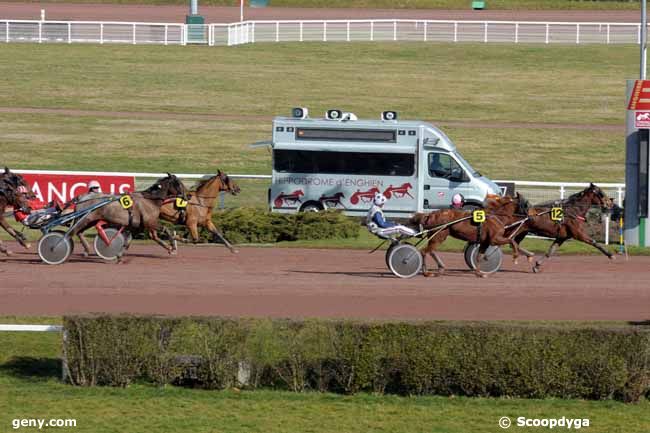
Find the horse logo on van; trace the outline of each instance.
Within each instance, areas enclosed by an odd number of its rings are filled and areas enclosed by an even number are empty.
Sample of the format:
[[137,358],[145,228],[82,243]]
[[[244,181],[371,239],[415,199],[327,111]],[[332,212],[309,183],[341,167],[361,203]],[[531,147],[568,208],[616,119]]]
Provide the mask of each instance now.
[[274,203],[275,207],[278,208],[282,207],[285,204],[291,206],[295,206],[299,203],[301,203],[300,197],[304,196],[304,192],[301,190],[297,190],[287,194],[281,193],[275,198]]
[[403,198],[407,196],[411,198],[414,198],[409,192],[410,189],[412,189],[412,185],[408,182],[394,188],[392,184],[385,190],[383,194],[386,198],[390,199],[394,194],[394,197],[398,199]]
[[330,196],[321,195],[319,200],[325,207],[336,208],[341,207],[345,208],[345,207],[340,199],[346,198],[342,192],[338,192]]
[[367,204],[371,203],[374,198],[375,194],[380,193],[380,191],[376,186],[367,191],[362,191],[358,190],[351,196],[350,201],[353,205],[358,204],[360,200],[363,203],[367,203]]

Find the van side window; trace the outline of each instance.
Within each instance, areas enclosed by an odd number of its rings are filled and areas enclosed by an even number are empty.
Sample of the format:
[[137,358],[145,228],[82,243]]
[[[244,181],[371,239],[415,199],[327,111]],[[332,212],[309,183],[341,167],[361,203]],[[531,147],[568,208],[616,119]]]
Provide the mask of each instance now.
[[415,154],[399,153],[333,152],[277,149],[273,151],[274,170],[281,173],[330,174],[365,175],[398,176],[412,176],[415,171]]
[[462,168],[460,166],[450,155],[442,153],[431,152],[428,156],[428,161],[429,173],[431,177],[436,177],[448,179],[455,177],[462,176],[463,172]]

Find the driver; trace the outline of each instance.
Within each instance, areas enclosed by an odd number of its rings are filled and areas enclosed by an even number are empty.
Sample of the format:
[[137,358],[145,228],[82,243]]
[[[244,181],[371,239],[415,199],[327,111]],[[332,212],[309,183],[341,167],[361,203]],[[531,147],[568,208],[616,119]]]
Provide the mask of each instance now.
[[455,193],[452,198],[451,207],[455,209],[462,209],[465,204],[464,196],[459,193]]
[[390,222],[385,220],[383,213],[383,207],[387,200],[385,196],[380,193],[376,193],[373,201],[373,205],[368,212],[367,217],[367,227],[370,232],[380,237],[387,238],[391,238],[395,236],[413,236],[417,234],[414,230],[408,227]]
[[29,196],[29,191],[26,187],[21,185],[16,190],[16,192],[25,196],[28,205],[31,212],[26,212],[23,210],[15,210],[14,214],[15,220],[26,226],[30,226],[34,224],[38,225],[50,219],[60,212],[62,208],[59,202],[55,201],[47,204],[35,197],[30,199]]

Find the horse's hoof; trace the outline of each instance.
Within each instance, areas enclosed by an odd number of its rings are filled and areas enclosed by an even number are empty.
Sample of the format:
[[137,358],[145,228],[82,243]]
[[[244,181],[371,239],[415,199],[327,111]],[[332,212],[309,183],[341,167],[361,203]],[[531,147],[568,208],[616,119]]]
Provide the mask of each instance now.
[[608,256],[610,260],[614,261],[616,260],[616,256],[612,255],[611,255],[609,256]]
[[422,274],[423,276],[428,278],[429,277],[433,276],[433,273],[429,271],[424,271]]
[[540,273],[541,271],[541,267],[537,264],[536,264],[531,268],[533,273]]
[[31,243],[26,243],[22,245],[24,246],[23,247],[28,250],[31,249],[32,246]]
[[518,259],[514,259],[513,261],[514,265],[518,265],[519,264]]
[[14,253],[10,250],[5,250],[4,253],[6,256],[10,257],[14,255]]
[[529,264],[532,264],[534,260],[534,256],[530,256],[526,258],[528,259],[527,260]]
[[85,258],[89,258],[89,256],[90,256],[88,252],[84,251],[83,253],[82,251],[82,257]]

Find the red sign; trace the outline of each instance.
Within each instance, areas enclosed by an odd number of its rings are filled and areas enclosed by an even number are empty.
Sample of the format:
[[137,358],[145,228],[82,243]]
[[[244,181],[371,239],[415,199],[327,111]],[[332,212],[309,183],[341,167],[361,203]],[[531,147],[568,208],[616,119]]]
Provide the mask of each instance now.
[[640,111],[635,113],[635,127],[638,128],[650,128],[650,112],[648,111]]
[[131,176],[112,176],[94,175],[90,174],[86,175],[39,174],[22,174],[22,175],[38,198],[46,203],[55,200],[66,202],[77,196],[88,192],[88,183],[93,180],[98,181],[101,187],[101,192],[111,194],[118,194],[135,190],[135,178]]
[[650,110],[650,80],[636,80],[628,105],[628,110]]

